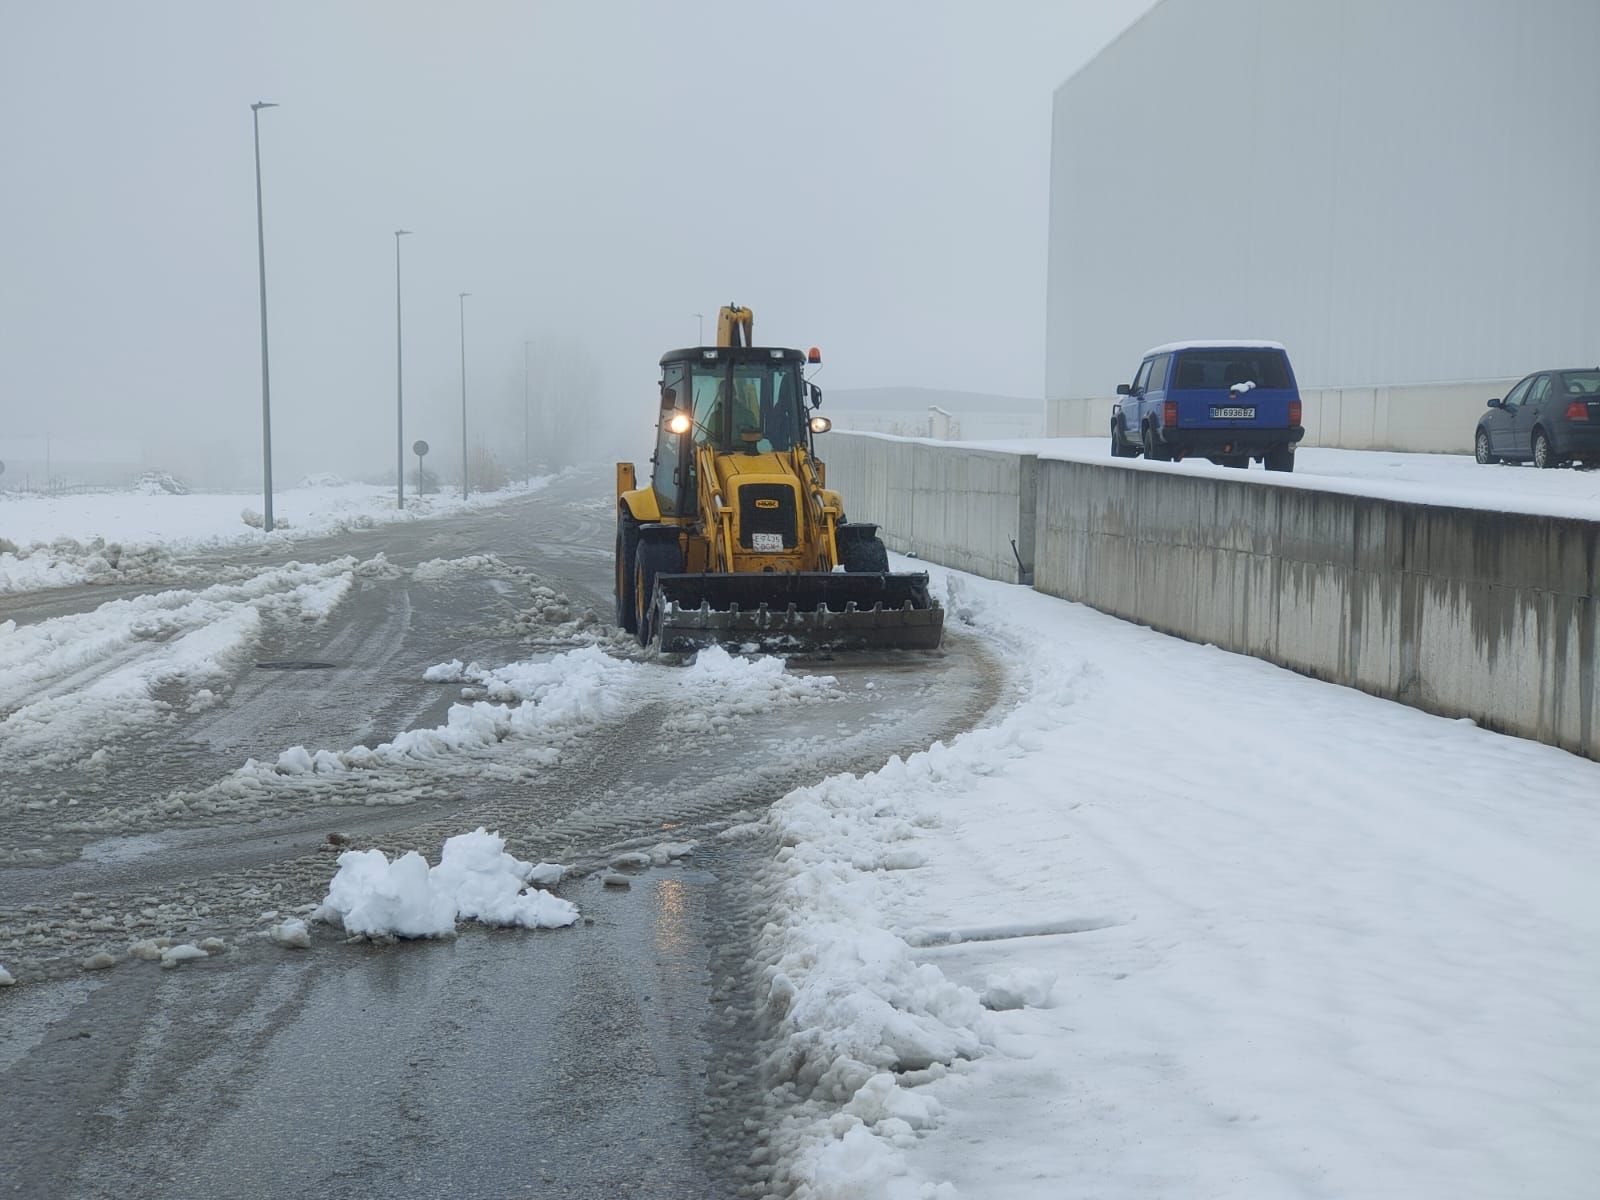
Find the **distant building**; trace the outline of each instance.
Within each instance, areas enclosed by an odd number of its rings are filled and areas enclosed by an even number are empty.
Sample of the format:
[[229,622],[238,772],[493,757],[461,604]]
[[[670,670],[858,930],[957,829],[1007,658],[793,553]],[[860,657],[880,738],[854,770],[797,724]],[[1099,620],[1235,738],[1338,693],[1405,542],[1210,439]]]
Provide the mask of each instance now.
[[1047,427],[1052,434],[1105,434],[1116,384],[1128,380],[1144,348],[1176,339],[1249,336],[1287,343],[1306,399],[1307,444],[1467,451],[1477,410],[1529,370],[1600,363],[1600,2],[1593,0],[1164,0],[1057,90],[1054,99],[1046,341]]

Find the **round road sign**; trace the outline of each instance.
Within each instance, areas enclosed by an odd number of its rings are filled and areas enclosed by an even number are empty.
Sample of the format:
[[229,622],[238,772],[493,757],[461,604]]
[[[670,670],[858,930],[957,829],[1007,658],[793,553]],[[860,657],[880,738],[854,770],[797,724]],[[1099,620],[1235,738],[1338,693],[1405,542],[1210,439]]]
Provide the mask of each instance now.
[[430,448],[428,443],[424,440],[418,439],[413,446],[413,452],[419,456],[424,456],[429,452]]

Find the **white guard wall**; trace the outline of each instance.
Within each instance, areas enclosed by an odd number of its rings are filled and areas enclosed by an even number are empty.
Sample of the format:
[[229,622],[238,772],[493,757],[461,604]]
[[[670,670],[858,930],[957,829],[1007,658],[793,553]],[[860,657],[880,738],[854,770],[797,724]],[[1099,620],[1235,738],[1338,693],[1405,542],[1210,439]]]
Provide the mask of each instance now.
[[[1505,384],[1537,368],[1600,363],[1600,69],[1600,3],[1595,0],[1164,0],[1055,93],[1047,311],[1047,429],[1052,435],[1103,431],[1117,382],[1128,381],[1144,348],[1182,338],[1268,337],[1285,343],[1320,427],[1311,443],[1465,450],[1477,411]],[[1448,445],[1409,445],[1396,432],[1444,422],[1466,425]],[[1355,424],[1365,443],[1326,435],[1367,401],[1387,410]],[[1456,385],[1413,394],[1411,385]]]

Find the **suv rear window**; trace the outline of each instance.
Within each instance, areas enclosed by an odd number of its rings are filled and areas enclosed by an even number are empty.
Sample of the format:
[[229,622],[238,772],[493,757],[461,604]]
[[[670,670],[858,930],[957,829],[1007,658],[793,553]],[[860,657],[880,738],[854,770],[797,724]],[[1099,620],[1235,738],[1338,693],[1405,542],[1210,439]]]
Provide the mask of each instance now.
[[1181,351],[1171,390],[1224,389],[1248,382],[1262,388],[1283,389],[1291,387],[1285,354],[1278,350],[1258,349]]

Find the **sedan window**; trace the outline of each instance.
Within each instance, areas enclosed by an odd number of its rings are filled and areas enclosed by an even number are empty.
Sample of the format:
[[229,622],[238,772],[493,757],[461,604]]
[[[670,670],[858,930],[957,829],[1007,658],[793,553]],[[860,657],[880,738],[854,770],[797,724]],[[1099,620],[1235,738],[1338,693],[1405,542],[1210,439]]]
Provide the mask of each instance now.
[[1570,396],[1583,396],[1600,397],[1600,370],[1595,371],[1567,372],[1564,377],[1566,393]]
[[1520,405],[1525,397],[1531,382],[1531,378],[1522,381],[1506,396],[1503,402],[1503,407],[1507,409],[1515,409]]
[[1550,380],[1550,375],[1541,375],[1535,381],[1526,398],[1526,403],[1531,406],[1541,403],[1548,395]]

